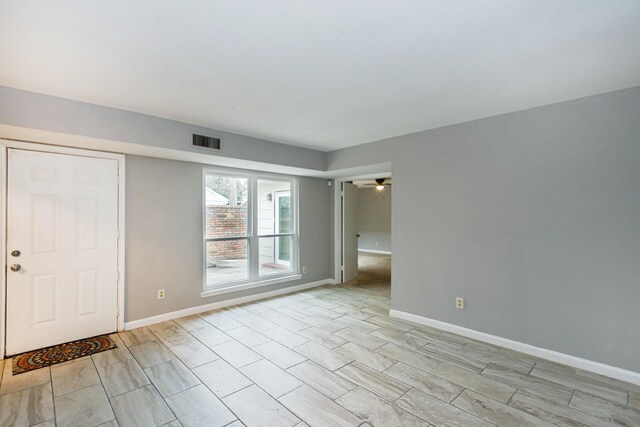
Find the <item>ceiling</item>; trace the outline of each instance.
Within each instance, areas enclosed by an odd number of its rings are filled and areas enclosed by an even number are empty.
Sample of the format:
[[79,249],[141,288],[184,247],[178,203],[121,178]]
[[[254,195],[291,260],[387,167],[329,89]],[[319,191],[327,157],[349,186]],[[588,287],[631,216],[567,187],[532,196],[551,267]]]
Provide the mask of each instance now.
[[324,151],[328,151],[408,133],[640,85],[640,1],[636,0],[393,0],[246,1],[68,0],[0,0],[0,85],[128,110]]

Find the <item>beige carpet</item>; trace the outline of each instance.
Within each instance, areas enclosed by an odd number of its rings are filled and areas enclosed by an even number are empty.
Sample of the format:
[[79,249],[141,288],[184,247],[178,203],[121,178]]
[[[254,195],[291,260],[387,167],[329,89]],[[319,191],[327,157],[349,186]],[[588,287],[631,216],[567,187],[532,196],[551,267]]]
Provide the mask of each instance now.
[[391,255],[376,254],[359,252],[358,260],[359,268],[359,272],[358,276],[345,284],[345,286],[352,286],[384,293],[390,296],[391,264]]

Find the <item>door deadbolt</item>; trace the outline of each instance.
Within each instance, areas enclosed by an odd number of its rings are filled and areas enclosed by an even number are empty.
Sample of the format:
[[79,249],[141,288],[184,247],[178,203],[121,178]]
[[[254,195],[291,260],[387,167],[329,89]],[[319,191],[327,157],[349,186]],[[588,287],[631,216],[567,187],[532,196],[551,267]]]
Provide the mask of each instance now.
[[13,257],[17,257],[21,255],[21,252],[18,250],[13,250],[11,253],[11,254]]
[[19,271],[21,269],[21,265],[19,264],[12,264],[10,267],[11,270],[15,272]]

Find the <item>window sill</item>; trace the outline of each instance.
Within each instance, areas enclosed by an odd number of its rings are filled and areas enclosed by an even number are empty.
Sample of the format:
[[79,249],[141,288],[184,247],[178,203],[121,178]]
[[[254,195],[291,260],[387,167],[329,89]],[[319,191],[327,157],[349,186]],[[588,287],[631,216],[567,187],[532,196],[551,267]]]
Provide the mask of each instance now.
[[255,282],[246,283],[218,288],[208,289],[201,292],[201,298],[205,298],[213,296],[245,290],[292,281],[298,280],[302,278],[302,275],[298,274],[293,274],[295,275],[282,276],[270,279],[262,280]]

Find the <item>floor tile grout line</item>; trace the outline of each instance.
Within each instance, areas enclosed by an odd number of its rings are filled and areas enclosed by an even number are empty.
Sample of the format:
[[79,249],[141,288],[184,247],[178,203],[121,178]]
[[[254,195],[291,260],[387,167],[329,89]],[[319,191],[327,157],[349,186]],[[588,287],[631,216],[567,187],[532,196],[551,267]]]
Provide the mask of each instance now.
[[[301,385],[277,398],[270,394],[251,379],[247,378],[252,384],[246,386],[227,395],[223,398],[219,398],[222,404],[224,404],[236,417],[236,418],[242,422],[241,418],[234,412],[228,406],[223,400],[233,395],[249,388],[253,386],[257,387],[259,389],[283,407],[293,414],[293,411],[281,402],[280,403],[279,398],[287,394],[296,390],[304,385],[304,383]],[[296,415],[296,416],[301,422],[302,420],[300,417]]]
[[[602,398],[587,392],[585,392],[574,387],[571,387],[571,397],[568,404],[563,404],[563,406],[571,407],[573,409],[583,413],[588,414],[578,408],[574,408],[570,406],[574,398],[576,391],[580,391],[590,396],[593,396],[597,398]],[[622,389],[618,391],[624,392],[625,401],[626,402],[622,403],[611,401],[607,399],[602,399],[606,402],[612,404],[618,404],[624,407],[625,406],[629,407],[631,397],[629,396],[631,395],[628,389]],[[518,391],[522,390],[526,391],[526,389],[522,389],[519,387],[513,387],[508,383],[504,383],[502,382],[500,383],[507,384],[515,389],[507,401],[504,405],[506,405],[520,412],[527,413],[512,406],[511,403],[515,395]],[[169,346],[165,344],[155,332],[148,330],[156,339],[158,343],[163,345],[170,350],[174,356],[176,356],[170,348],[175,346]],[[190,340],[193,340],[199,342],[204,345],[204,343],[200,340],[191,334],[192,331],[187,330],[178,323],[174,322],[178,328],[184,329],[190,336]],[[241,389],[242,390],[253,385],[254,385],[263,391],[268,395],[276,400],[280,399],[272,396],[263,389],[259,385],[252,381],[253,380],[247,379],[251,384]],[[403,329],[397,329],[392,325],[388,325],[390,329],[395,330],[399,332],[403,335],[405,335],[409,332],[418,328],[414,328],[407,331]],[[461,394],[465,392],[468,389],[465,388],[450,402],[443,401],[444,403],[455,407],[453,404],[454,401],[459,398]],[[471,344],[471,342],[464,344],[464,346],[459,349],[453,349],[450,351],[456,353],[459,352],[464,356],[464,348]],[[306,356],[302,355],[305,360],[290,366],[286,369],[280,368],[287,372],[287,369],[297,366],[310,360]],[[471,370],[468,371],[484,376],[482,375],[485,370],[490,364],[482,361],[485,366],[478,372]],[[386,344],[382,344],[375,348],[371,349],[367,348],[368,351],[385,356],[381,353],[377,351],[378,349]],[[528,373],[525,373],[520,371],[516,371],[521,373],[527,376],[531,376],[530,373],[534,370],[537,365],[535,361]],[[606,383],[595,379],[596,383],[602,383],[605,388],[619,389],[619,387],[610,386]],[[399,407],[395,402],[407,393],[392,401],[384,397],[380,396],[382,399],[393,404],[397,407]],[[409,385],[411,384],[406,384],[403,380],[399,380],[392,377],[389,377],[403,384],[408,387],[409,387],[409,391],[416,388]],[[301,383],[302,384],[289,392],[292,392],[298,389],[304,385],[309,387],[315,390],[314,388],[305,382],[300,380]],[[51,384],[51,391],[53,394],[53,383],[52,372],[50,368],[49,373],[49,380]],[[346,314],[337,318],[338,319],[348,317],[350,317],[356,320],[360,320],[366,322],[366,319],[362,319],[354,318]],[[454,367],[457,364],[449,362],[445,360],[435,359],[440,361],[441,364],[452,364]],[[104,381],[103,383],[102,378],[99,375],[100,383],[106,395],[106,392]],[[251,314],[257,318],[260,318],[264,320],[260,314],[257,314],[252,311],[248,310]],[[413,349],[403,346],[399,346],[409,351],[415,352],[418,351],[419,353],[419,349]],[[335,348],[339,348],[345,345],[350,342],[354,343],[355,345],[359,345],[349,339],[346,339],[347,342]],[[335,333],[348,327],[345,327],[332,332],[326,332],[337,336],[340,336]],[[334,370],[334,372],[346,366],[356,362],[357,361],[350,361],[348,364]],[[567,387],[564,385],[559,383],[553,382],[557,387]],[[96,361],[92,357],[92,362],[95,369],[97,369]],[[333,351],[337,349],[333,349],[316,342],[316,344],[320,345]],[[191,367],[186,367],[189,372],[193,373],[193,370],[197,367],[189,368]],[[260,331],[256,331],[250,326],[244,325],[253,331],[257,333],[261,333]],[[292,348],[285,345],[283,346],[297,353],[294,349],[298,346]],[[213,352],[218,358],[219,356],[213,349],[212,351],[210,347],[206,346],[209,350]],[[269,342],[273,342],[283,345],[282,343],[278,343],[279,342],[270,338]],[[386,369],[381,372],[378,371],[379,374],[389,376],[385,373]],[[395,361],[395,363],[387,369],[389,369],[402,361]],[[376,330],[370,332],[358,331],[369,335]],[[182,391],[185,391],[198,386],[197,385],[193,385],[195,386],[190,387]],[[241,390],[239,390],[224,397],[225,398],[232,395]],[[284,327],[283,328],[288,330],[292,333],[296,334],[296,331],[292,331]],[[368,389],[357,383],[354,385]],[[483,396],[491,400],[495,400],[491,397],[487,396]],[[383,339],[387,343],[392,343],[394,342]],[[331,400],[335,402],[341,397],[336,398]],[[124,344],[126,348],[131,348],[135,346],[128,347],[125,342]],[[150,384],[155,388],[155,385],[150,380]],[[234,368],[235,370],[241,373],[238,369],[242,367]],[[231,340],[237,341],[234,337],[230,337]],[[178,359],[178,361],[183,365],[185,363]],[[432,351],[437,352],[439,349],[432,349]],[[132,356],[134,360],[138,363],[137,359],[133,356]],[[150,378],[146,375],[146,371],[143,370],[148,379]],[[571,375],[577,375],[574,371]],[[437,399],[440,400],[437,396],[432,396]],[[55,402],[54,404],[54,416],[55,414]],[[330,301],[336,301],[336,299],[331,299]],[[500,351],[501,349],[499,348],[495,351]],[[316,391],[322,394],[318,389]],[[379,396],[377,393],[373,392],[377,396]],[[473,415],[477,417],[476,413],[471,415]],[[220,357],[220,359],[225,360],[224,358]],[[109,399],[110,405],[112,400]],[[211,326],[215,328],[215,325],[211,325]],[[443,354],[447,354],[446,350]],[[391,358],[392,361],[396,359]],[[500,362],[496,364],[501,365]],[[511,369],[507,367],[505,368],[511,370]],[[538,377],[533,376],[534,379]],[[309,328],[313,327],[312,324]],[[440,331],[441,335],[443,331]],[[246,346],[250,349],[251,347]],[[419,370],[420,368],[415,367]],[[498,400],[495,401],[500,403]],[[326,308],[329,310],[331,308]],[[281,327],[281,325],[276,325]],[[121,361],[117,363],[122,363]],[[465,369],[464,367],[460,369]],[[263,360],[264,358],[259,359]],[[318,307],[322,307],[321,305]],[[175,393],[177,394],[181,392]],[[428,422],[428,420],[424,420]],[[115,416],[115,410],[114,413]],[[296,320],[298,319],[293,319]],[[225,331],[220,331],[223,332]],[[268,360],[270,359],[265,359]],[[495,363],[497,362],[492,362]],[[201,366],[203,365],[198,365]],[[247,365],[242,365],[245,366]],[[424,371],[427,372],[429,371]],[[113,406],[112,409],[113,411]],[[402,409],[404,408],[399,408]],[[362,424],[365,422],[361,423]],[[206,388],[206,384],[205,385]],[[175,418],[175,414],[174,415]]]
[[100,382],[100,384],[102,388],[103,393],[104,393],[110,408],[113,415],[113,420],[117,420],[116,413],[111,402],[111,400],[108,395],[105,385],[102,380],[102,377],[99,375],[98,368],[95,363],[95,361],[91,354],[89,358],[91,361]]
[[287,407],[284,403],[279,400],[287,395],[296,391],[305,386],[320,394],[332,402],[335,403],[358,419],[362,420],[360,424],[367,422],[356,414],[346,408],[334,400],[338,399],[331,399],[317,390],[311,386],[301,381],[304,384],[289,392],[288,392],[276,399],[279,403],[292,413],[296,415],[297,418],[304,422],[303,418],[295,413],[292,409]]
[[509,406],[511,405],[509,405],[516,393],[520,390],[519,388],[515,388],[514,392],[511,395],[505,404],[505,405]]
[[[238,392],[250,387],[254,385],[258,387],[262,390],[253,380],[247,377],[244,373],[239,370],[240,367],[237,368],[231,365],[233,369],[234,369],[241,375],[247,379],[251,384],[246,386],[227,395],[223,397],[219,397],[196,375],[201,382],[201,384],[205,386],[209,391],[214,396],[235,416],[237,420],[240,420],[240,417],[222,400]],[[210,349],[217,356],[222,360],[229,364],[229,362],[224,359],[221,355],[217,354],[214,350]],[[266,360],[262,356],[261,359],[257,361],[248,364],[243,366],[247,366],[253,363],[257,363],[261,360]],[[272,396],[264,390],[263,390],[267,395]],[[196,374],[192,372],[191,368],[186,368],[189,369],[194,375]],[[193,338],[197,340],[196,336]],[[232,336],[231,339],[235,340]],[[191,335],[189,331],[187,332]],[[283,407],[287,407],[283,405]],[[231,424],[234,422],[230,423]]]
[[[132,356],[138,365],[149,382],[149,385],[153,388],[163,401],[163,402],[173,416],[176,421],[178,419],[176,415],[166,401],[166,400],[161,394],[149,376],[147,372],[136,358],[134,354],[130,352]],[[150,333],[155,336],[154,332],[147,328]],[[130,349],[130,347],[127,348]],[[142,343],[145,344],[147,343]],[[141,345],[143,344],[138,344]],[[157,365],[152,365],[155,366]]]
[[53,379],[50,367],[49,367],[50,387],[53,411],[54,419],[54,423],[57,427],[58,422],[57,421],[57,417],[55,401],[55,397],[53,391]]

